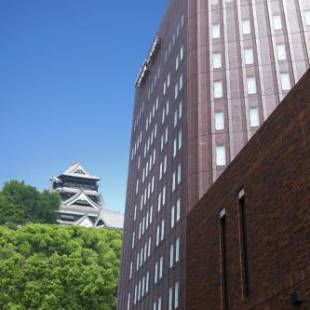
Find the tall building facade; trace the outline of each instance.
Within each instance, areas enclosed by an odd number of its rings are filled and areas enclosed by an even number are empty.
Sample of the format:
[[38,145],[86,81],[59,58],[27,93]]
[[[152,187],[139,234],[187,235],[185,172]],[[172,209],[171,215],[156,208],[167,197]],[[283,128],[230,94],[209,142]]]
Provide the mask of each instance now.
[[186,215],[224,170],[309,66],[310,44],[310,2],[306,0],[171,0],[137,80],[129,168],[124,231],[124,240],[120,281],[118,309],[185,309],[185,297]]
[[57,212],[58,223],[65,225],[75,225],[87,227],[100,227],[123,228],[123,215],[107,208],[98,189],[100,178],[90,174],[77,162],[69,167],[66,171],[51,179],[53,191],[54,190],[59,193],[61,200],[61,204],[59,209]]

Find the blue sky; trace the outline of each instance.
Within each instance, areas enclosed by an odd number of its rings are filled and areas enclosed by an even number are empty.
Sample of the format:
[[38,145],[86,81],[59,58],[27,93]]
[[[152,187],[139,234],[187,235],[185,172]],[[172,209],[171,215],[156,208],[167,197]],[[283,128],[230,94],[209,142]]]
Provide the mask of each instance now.
[[41,189],[50,187],[49,178],[62,172],[72,163],[79,160],[88,171],[101,177],[101,191],[109,207],[120,211],[124,208],[129,152],[129,144],[134,94],[134,83],[140,66],[150,46],[156,30],[167,4],[168,0],[147,1],[143,0],[126,1],[86,0],[0,0],[0,187],[6,181],[12,179],[22,180]]

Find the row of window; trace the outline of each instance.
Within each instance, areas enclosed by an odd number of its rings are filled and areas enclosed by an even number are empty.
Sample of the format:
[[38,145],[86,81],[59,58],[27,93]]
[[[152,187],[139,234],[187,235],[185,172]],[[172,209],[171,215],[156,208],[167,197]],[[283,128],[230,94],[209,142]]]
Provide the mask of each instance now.
[[167,62],[169,56],[171,55],[172,49],[175,46],[176,40],[179,37],[181,29],[182,29],[185,23],[185,19],[184,15],[182,15],[179,21],[176,26],[176,31],[172,34],[172,38],[173,39],[169,40],[169,43],[164,55],[164,62]]
[[[147,272],[145,276],[144,275],[140,281],[135,285],[134,296],[134,304],[141,300],[140,299],[144,297],[144,295],[148,293],[149,289],[149,272]],[[128,299],[130,300],[130,294]],[[129,304],[130,306],[130,301]]]
[[[256,107],[250,107],[249,110],[249,123],[250,127],[257,127],[260,125],[259,112],[258,108]],[[215,113],[215,117],[214,128],[219,131],[225,129],[225,121],[224,112],[222,111],[216,111]]]
[[[273,15],[272,17],[271,26],[274,31],[278,31],[283,29],[283,24],[282,17],[279,15]],[[242,35],[248,35],[252,33],[251,24],[250,19],[247,18],[242,20],[241,25],[241,31]],[[213,39],[217,39],[221,38],[222,34],[221,33],[221,25],[218,23],[216,23],[212,25],[212,31],[211,29],[212,37]],[[304,10],[304,21],[306,26],[310,26],[310,10],[306,10],[305,12]]]
[[[136,259],[136,271],[138,271],[150,256],[151,254],[151,237],[149,237],[148,241],[146,241],[143,247],[141,247],[140,251],[137,252]],[[130,279],[132,278],[132,274],[130,271]]]
[[[134,291],[134,305],[138,302],[149,292],[150,284],[150,272],[146,272],[146,274],[135,284]],[[179,306],[179,294],[180,296],[179,288],[179,283],[177,280],[174,285],[169,288],[168,303],[168,310],[177,309]],[[163,277],[163,255],[155,262],[154,269],[154,284],[157,284]],[[156,304],[155,309],[159,305],[158,301],[160,302],[160,309],[161,307],[161,298],[153,303],[154,306]],[[128,304],[130,305],[131,296],[129,292],[128,297]]]
[[[137,251],[136,256],[136,271],[140,271],[139,270],[151,255],[151,249],[152,239],[150,236],[145,242],[143,246]],[[169,260],[170,262],[169,267],[171,268],[179,261],[180,249],[180,240],[181,239],[177,238],[174,244],[171,245],[170,250],[170,256]],[[176,223],[180,220],[181,204],[180,197],[175,204],[171,208],[171,229],[175,226],[175,222]],[[144,233],[152,222],[153,212],[153,206],[151,209],[150,216],[147,211],[147,215],[140,221],[139,226],[139,239]],[[165,221],[163,218],[161,222],[156,228],[156,246],[163,242],[165,237]],[[133,262],[131,262],[130,265],[129,279],[132,279],[133,273]],[[132,248],[134,247],[135,237],[135,232],[133,232],[132,243]],[[161,279],[161,277],[158,278]]]
[[[246,78],[246,94],[249,95],[253,95],[257,94],[257,85],[256,78],[255,76],[251,76]],[[224,91],[223,82],[222,80],[218,80],[213,82],[213,95],[214,99],[220,99],[224,97]],[[280,74],[281,91],[287,91],[291,89],[291,84],[290,77],[289,73],[285,72]]]
[[[222,55],[222,53],[217,51],[212,54],[212,63],[213,69],[219,69],[223,68]],[[281,43],[276,45],[276,53],[277,59],[278,61],[282,61],[287,60],[287,56],[285,44]],[[245,66],[246,65],[250,65],[254,64],[254,55],[253,48],[245,48],[243,53]]]

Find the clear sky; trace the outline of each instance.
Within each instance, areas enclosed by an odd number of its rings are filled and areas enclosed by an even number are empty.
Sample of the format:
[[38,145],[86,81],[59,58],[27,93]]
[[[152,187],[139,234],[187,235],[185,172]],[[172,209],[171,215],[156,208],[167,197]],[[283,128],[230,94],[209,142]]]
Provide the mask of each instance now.
[[92,0],[0,0],[0,7],[0,187],[6,181],[12,179],[22,180],[41,189],[50,187],[49,178],[63,172],[72,162],[81,161],[86,170],[101,177],[101,191],[109,207],[120,211],[124,209],[129,152],[129,146],[134,94],[134,84],[138,71],[149,48],[167,4],[168,0],[151,1],[147,0],[122,1]]

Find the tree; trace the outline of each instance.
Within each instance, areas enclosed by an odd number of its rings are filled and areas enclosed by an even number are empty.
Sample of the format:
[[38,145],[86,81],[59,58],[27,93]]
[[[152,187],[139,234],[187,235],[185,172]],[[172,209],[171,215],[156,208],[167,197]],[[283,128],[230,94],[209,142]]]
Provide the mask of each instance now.
[[56,216],[55,211],[60,207],[60,198],[58,194],[47,191],[41,193],[34,187],[27,185],[23,182],[11,181],[5,184],[0,195],[0,224],[9,223],[22,224],[27,222],[48,223],[56,223]]
[[101,229],[42,224],[28,224],[14,229],[4,226],[0,226],[0,309],[9,310],[13,309],[17,310],[24,309],[59,310],[63,309],[86,310],[111,310],[116,308],[117,287],[119,272],[122,233],[118,230],[105,228]]

